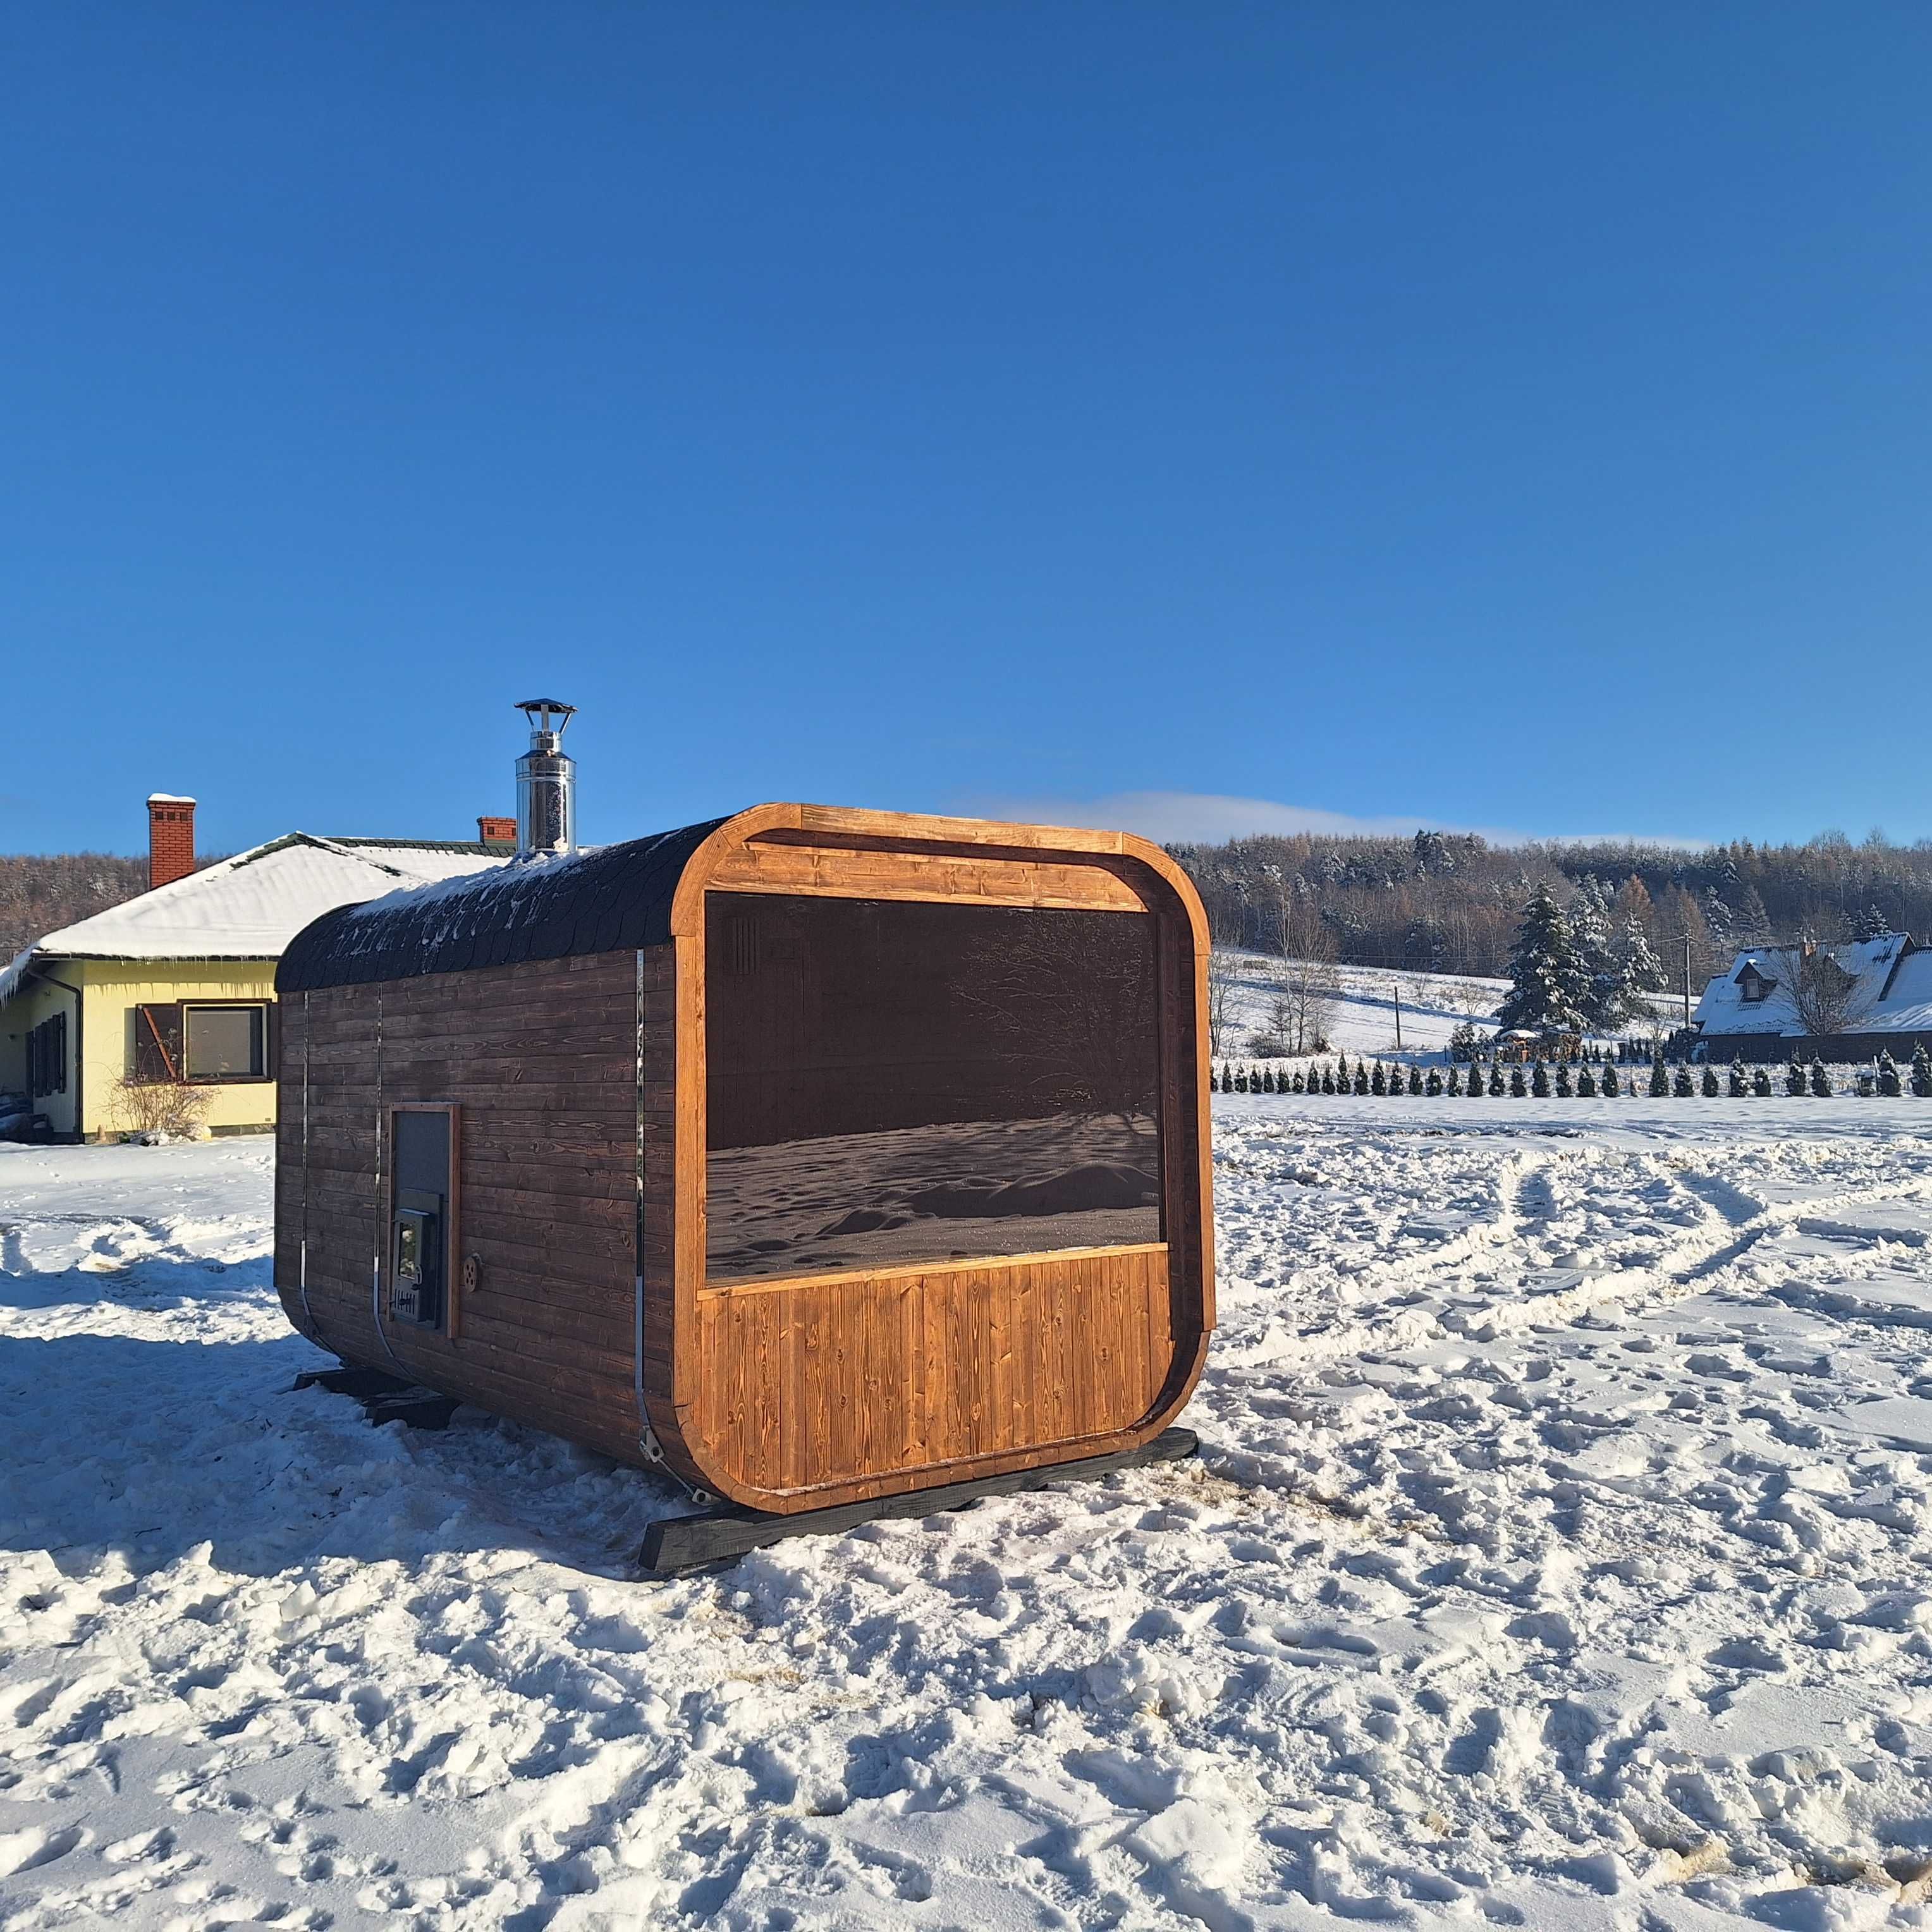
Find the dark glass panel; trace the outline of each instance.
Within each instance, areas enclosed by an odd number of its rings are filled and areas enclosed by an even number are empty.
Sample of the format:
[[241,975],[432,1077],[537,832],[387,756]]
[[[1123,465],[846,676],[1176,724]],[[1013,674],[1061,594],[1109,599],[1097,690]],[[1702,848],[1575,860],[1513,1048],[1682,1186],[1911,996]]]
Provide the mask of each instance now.
[[188,1007],[185,1013],[187,1077],[192,1079],[219,1079],[224,1077],[258,1078],[264,1072],[265,1010],[259,1006],[227,1007]]
[[706,898],[707,1274],[723,1282],[1161,1239],[1155,922],[1148,915],[712,892]]

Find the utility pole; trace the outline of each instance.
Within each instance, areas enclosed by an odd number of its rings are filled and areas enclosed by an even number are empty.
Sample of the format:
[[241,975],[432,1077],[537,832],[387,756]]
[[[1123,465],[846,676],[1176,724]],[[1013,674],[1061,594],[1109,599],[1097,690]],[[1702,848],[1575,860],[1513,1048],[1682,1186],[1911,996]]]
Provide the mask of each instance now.
[[1402,1049],[1401,1026],[1401,1006],[1399,982],[1394,982],[1394,987],[1396,1050],[1400,1053]]
[[1690,989],[1690,965],[1691,937],[1687,928],[1683,937],[1683,1023],[1687,1031],[1691,1023]]

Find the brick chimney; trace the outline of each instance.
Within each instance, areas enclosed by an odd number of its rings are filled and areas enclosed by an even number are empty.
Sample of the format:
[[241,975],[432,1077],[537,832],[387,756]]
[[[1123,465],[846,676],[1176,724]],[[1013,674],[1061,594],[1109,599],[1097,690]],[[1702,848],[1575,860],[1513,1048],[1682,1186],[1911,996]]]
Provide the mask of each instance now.
[[518,842],[518,824],[514,817],[500,816],[479,816],[476,820],[479,841],[488,845],[500,845],[514,848]]
[[148,879],[150,890],[190,874],[195,870],[194,816],[196,802],[194,799],[157,793],[148,796],[150,844]]

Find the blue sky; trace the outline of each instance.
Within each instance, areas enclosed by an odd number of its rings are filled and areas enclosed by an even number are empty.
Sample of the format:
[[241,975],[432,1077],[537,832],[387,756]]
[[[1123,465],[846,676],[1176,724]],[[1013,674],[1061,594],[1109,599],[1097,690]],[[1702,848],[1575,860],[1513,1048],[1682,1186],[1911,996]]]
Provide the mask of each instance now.
[[197,795],[205,849],[232,849],[286,830],[458,836],[508,798],[522,697],[574,700],[585,836],[620,838],[773,796],[915,809],[1010,811],[1210,834],[1306,818],[1702,837],[1932,833],[1925,626],[1931,579],[1932,15],[1922,7],[980,4],[498,5],[466,4],[20,8],[4,38],[0,332],[0,651],[15,700],[0,850],[140,849],[149,789]]

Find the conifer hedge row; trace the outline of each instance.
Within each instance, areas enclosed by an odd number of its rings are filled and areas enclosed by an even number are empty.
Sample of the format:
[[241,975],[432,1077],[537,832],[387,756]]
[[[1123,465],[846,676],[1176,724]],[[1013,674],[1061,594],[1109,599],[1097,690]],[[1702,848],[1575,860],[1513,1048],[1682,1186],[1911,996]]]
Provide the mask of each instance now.
[[1660,1055],[1652,1060],[1646,1079],[1635,1070],[1621,1075],[1616,1063],[1568,1064],[1495,1063],[1423,1068],[1340,1055],[1302,1071],[1263,1063],[1224,1062],[1210,1076],[1210,1086],[1222,1093],[1480,1097],[1613,1097],[1643,1091],[1654,1097],[1769,1097],[1781,1090],[1785,1095],[1830,1097],[1836,1090],[1869,1090],[1880,1096],[1932,1098],[1932,1059],[1922,1042],[1916,1045],[1908,1075],[1903,1076],[1889,1052],[1882,1053],[1870,1070],[1870,1089],[1862,1089],[1856,1073],[1849,1087],[1835,1090],[1826,1065],[1814,1056],[1808,1066],[1796,1058],[1775,1078],[1764,1065],[1748,1070],[1736,1058],[1721,1076],[1714,1066],[1668,1067]]

